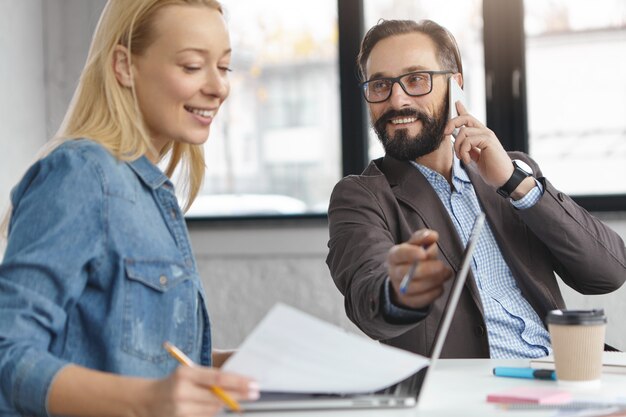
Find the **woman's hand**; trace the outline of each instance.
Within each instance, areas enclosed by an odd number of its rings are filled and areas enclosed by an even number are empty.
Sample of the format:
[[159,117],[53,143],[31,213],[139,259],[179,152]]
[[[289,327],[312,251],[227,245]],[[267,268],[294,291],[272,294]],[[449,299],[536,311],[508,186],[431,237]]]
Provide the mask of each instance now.
[[213,416],[225,407],[225,403],[210,391],[212,386],[222,388],[234,401],[247,400],[255,400],[259,398],[259,385],[249,378],[234,374],[223,372],[218,369],[199,366],[188,367],[180,366],[166,378],[152,379],[125,376],[89,369],[75,365],[68,365],[59,371],[53,380],[49,390],[47,410],[50,415],[92,416],[177,417],[186,416]]
[[248,378],[235,374],[223,372],[216,368],[180,366],[169,377],[156,381],[149,387],[149,395],[145,397],[140,415],[147,417],[158,417],[209,416],[215,415],[225,407],[225,403],[210,390],[212,386],[219,387],[235,401],[246,400],[255,400],[259,398],[259,387],[255,382]]

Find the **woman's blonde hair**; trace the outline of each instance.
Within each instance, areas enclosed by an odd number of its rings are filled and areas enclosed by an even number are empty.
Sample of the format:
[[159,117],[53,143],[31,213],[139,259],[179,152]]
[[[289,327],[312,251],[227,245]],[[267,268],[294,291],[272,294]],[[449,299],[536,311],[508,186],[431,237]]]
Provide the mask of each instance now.
[[[112,66],[114,51],[117,45],[124,45],[129,51],[129,60],[134,55],[141,55],[150,45],[154,38],[153,22],[158,10],[168,5],[181,5],[204,6],[223,12],[220,3],[214,0],[109,0],[103,11],[94,34],[85,67],[82,72],[79,83],[62,124],[53,141],[57,144],[66,140],[87,137],[99,142],[120,160],[133,160],[153,149],[151,140],[146,132],[137,102],[134,88],[129,89],[120,85],[117,80]],[[179,164],[182,163],[182,176],[183,194],[186,198],[185,209],[188,208],[198,194],[204,176],[205,164],[202,145],[193,145],[177,143],[171,143],[160,152],[160,159],[169,154],[169,160],[165,172],[170,178]]]
[[[79,82],[60,128],[46,148],[44,154],[49,152],[65,141],[83,138],[89,138],[101,144],[120,160],[133,160],[153,150],[152,142],[146,131],[136,98],[135,89],[121,86],[117,81],[112,64],[115,50],[118,45],[125,46],[129,52],[129,60],[135,55],[141,55],[150,45],[154,39],[154,18],[161,8],[171,5],[205,6],[223,12],[220,2],[213,0],[108,0],[101,15],[93,36],[86,63],[80,77]],[[180,183],[185,200],[184,209],[188,209],[200,190],[205,170],[203,146],[177,143],[168,144],[160,153],[159,159],[169,156],[165,172],[170,178],[180,164],[181,170]],[[0,227],[6,236],[11,209],[10,208]]]

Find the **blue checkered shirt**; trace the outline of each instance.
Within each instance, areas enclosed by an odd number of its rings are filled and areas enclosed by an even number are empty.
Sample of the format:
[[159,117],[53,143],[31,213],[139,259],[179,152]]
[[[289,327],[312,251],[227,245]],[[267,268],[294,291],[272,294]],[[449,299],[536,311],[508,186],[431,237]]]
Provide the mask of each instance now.
[[[475,250],[471,267],[481,297],[492,358],[528,358],[545,356],[551,353],[549,334],[538,315],[522,295],[496,241],[490,226],[487,223]],[[442,175],[420,164],[411,162],[427,179],[444,205],[464,245],[467,243],[474,220],[481,210],[475,191],[468,176],[455,154],[452,175],[453,188]],[[537,181],[537,186],[521,199],[510,202],[518,209],[530,208],[540,199],[543,193],[542,185]],[[387,314],[408,318],[412,315],[416,318],[423,318],[423,313],[400,308],[391,304],[389,296],[389,283],[387,283],[385,307]]]

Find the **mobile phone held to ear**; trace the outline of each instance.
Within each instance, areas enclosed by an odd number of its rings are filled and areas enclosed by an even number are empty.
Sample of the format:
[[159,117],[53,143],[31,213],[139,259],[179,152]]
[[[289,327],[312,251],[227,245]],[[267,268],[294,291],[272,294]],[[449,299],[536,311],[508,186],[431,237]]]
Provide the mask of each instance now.
[[[463,91],[454,77],[450,76],[448,81],[449,87],[448,91],[449,101],[449,119],[459,116],[456,106],[456,101],[461,101],[467,109],[467,106],[464,92]],[[459,132],[459,128],[455,128],[452,134],[453,137],[456,138]]]

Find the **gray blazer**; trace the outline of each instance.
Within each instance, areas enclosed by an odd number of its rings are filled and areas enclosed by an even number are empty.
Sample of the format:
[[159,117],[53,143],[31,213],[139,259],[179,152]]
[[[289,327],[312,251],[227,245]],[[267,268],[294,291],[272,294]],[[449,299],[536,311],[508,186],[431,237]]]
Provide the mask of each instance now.
[[[336,285],[344,296],[347,315],[367,335],[388,344],[424,355],[429,354],[452,283],[448,280],[443,296],[433,303],[426,318],[416,323],[390,320],[382,315],[381,300],[383,285],[387,276],[386,256],[391,246],[408,240],[412,233],[422,227],[438,231],[440,258],[455,271],[459,270],[463,247],[453,224],[437,195],[423,175],[409,163],[386,156],[371,162],[362,174],[345,177],[334,187],[328,212],[330,237],[327,264]],[[537,164],[525,154],[511,151],[510,158],[527,161],[546,190],[538,203],[530,209],[517,210],[484,181],[473,167],[465,167],[503,255],[512,272],[523,295],[544,321],[547,311],[565,307],[554,272],[570,287],[583,294],[606,294],[619,288],[626,278],[626,252],[624,243],[618,235],[575,203],[543,177]],[[441,357],[456,358],[489,357],[489,348],[481,300],[474,278],[470,275],[461,297]]]

